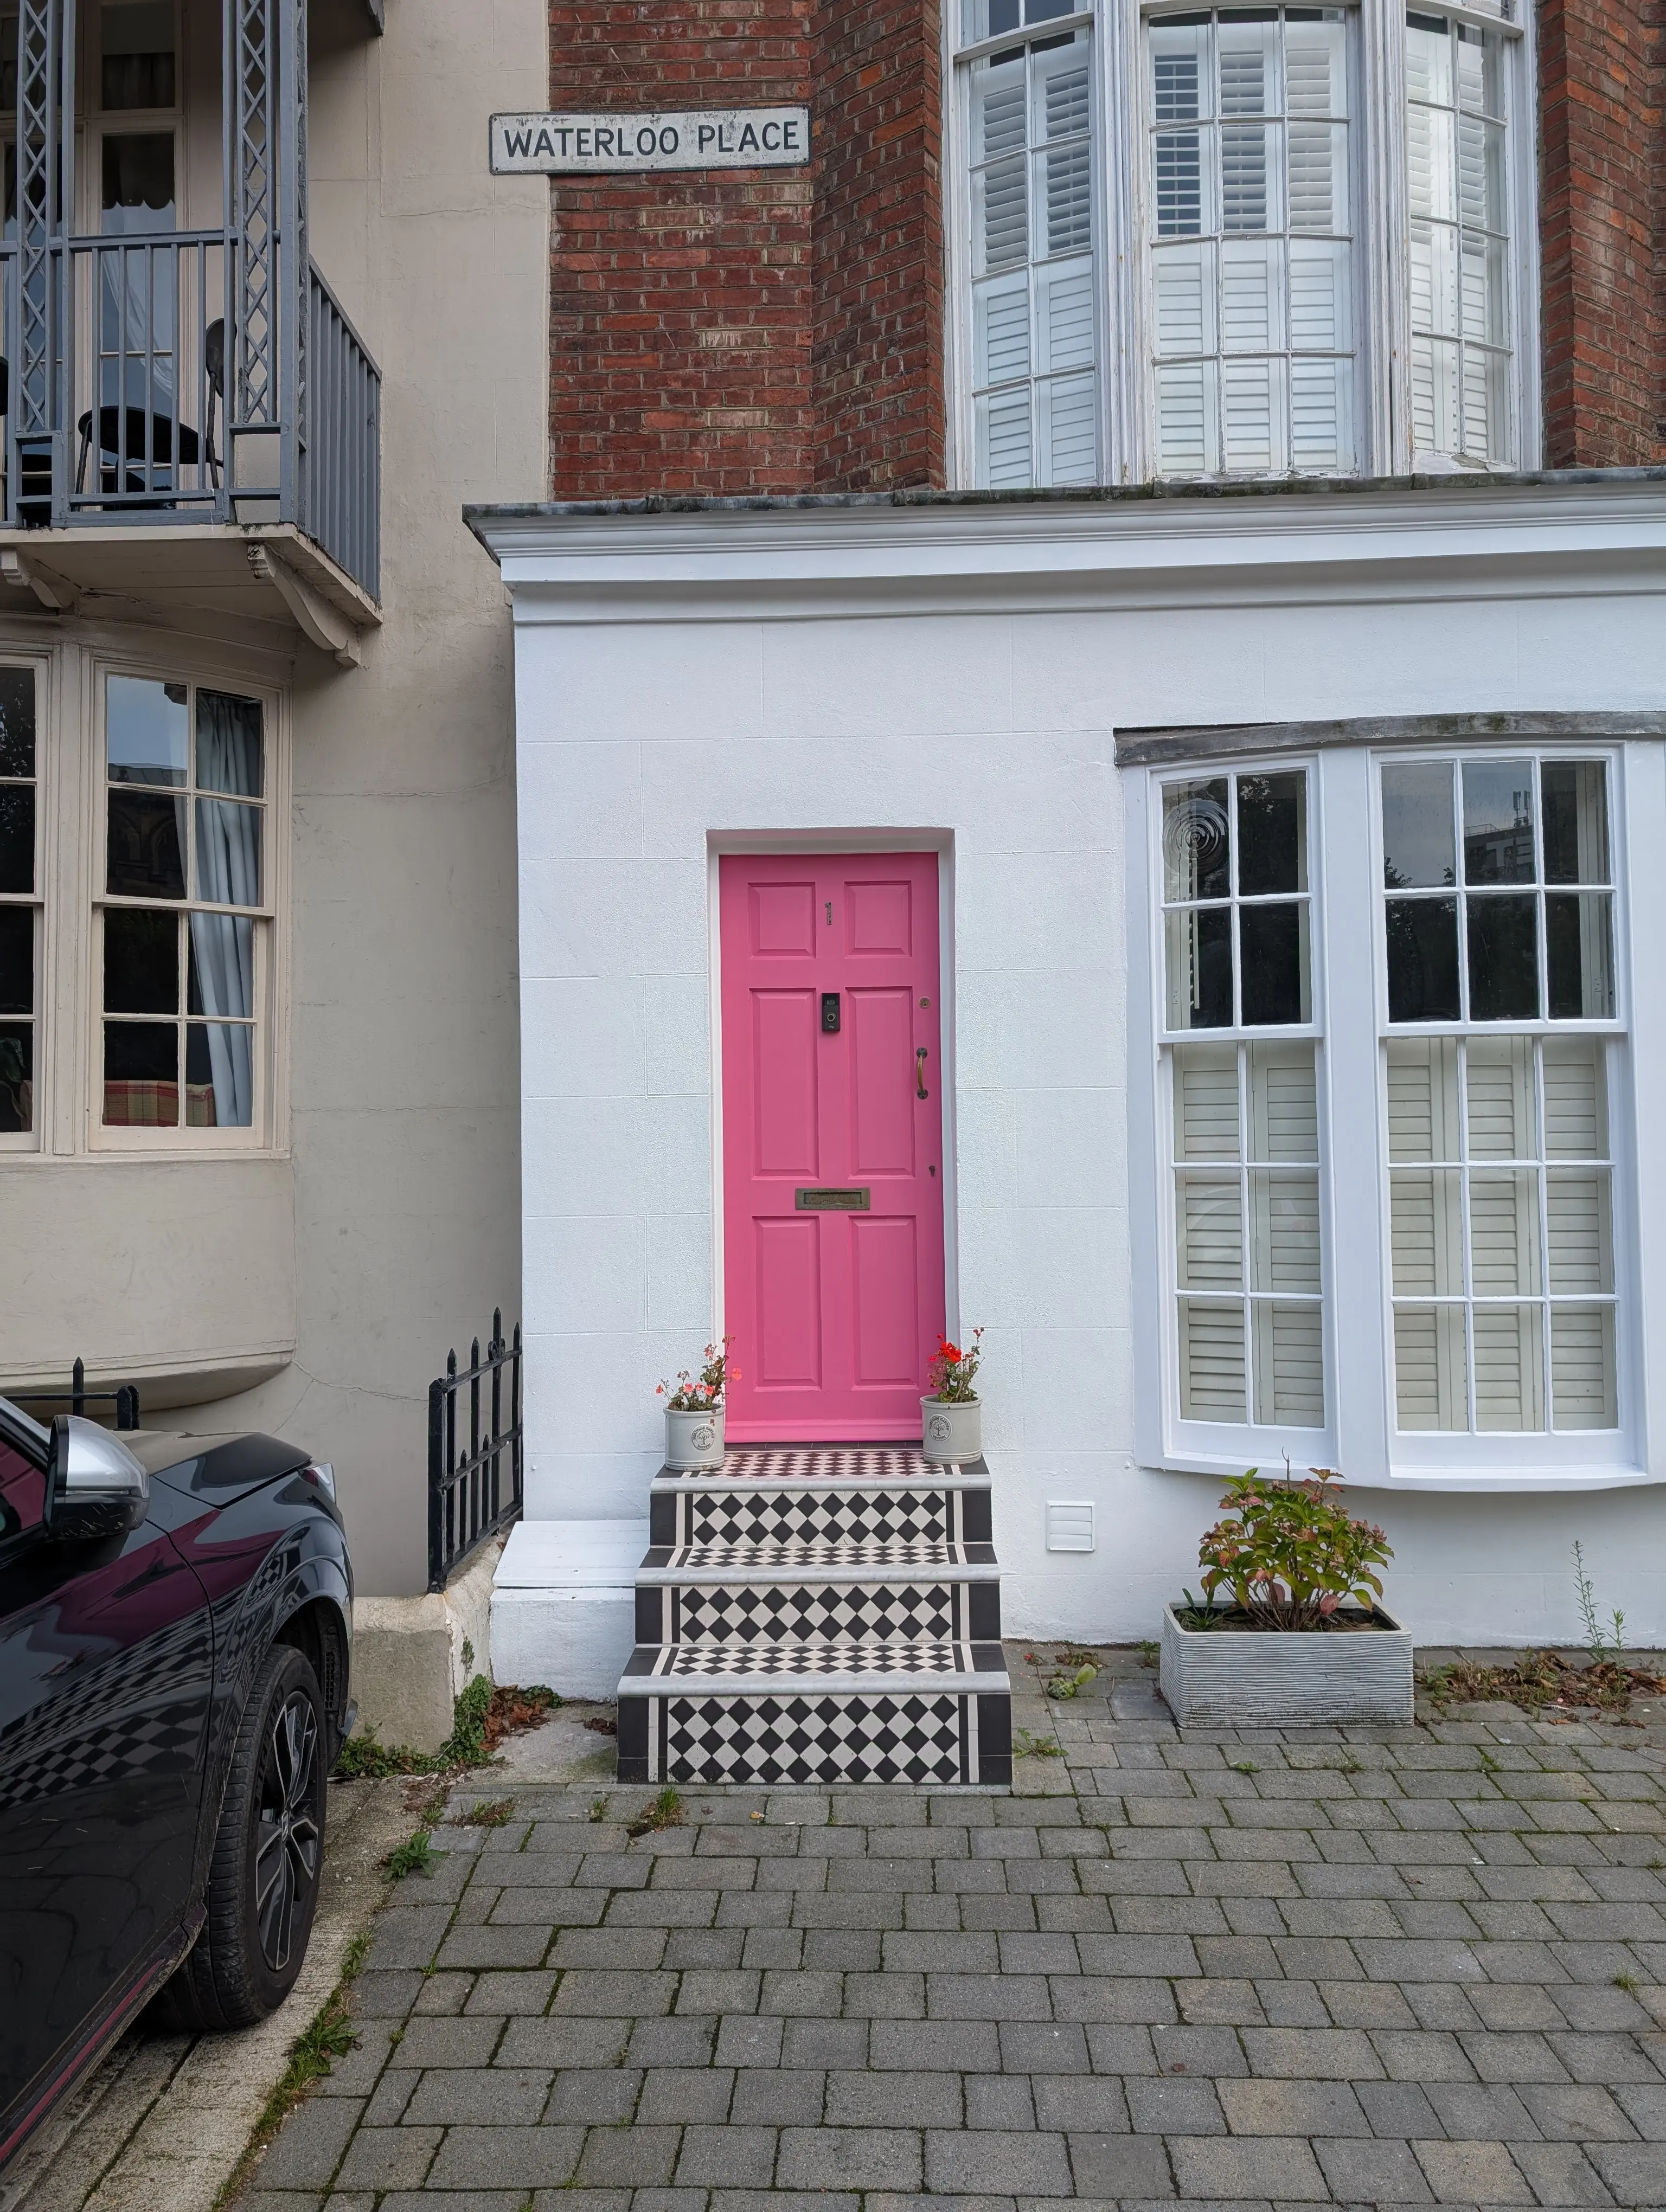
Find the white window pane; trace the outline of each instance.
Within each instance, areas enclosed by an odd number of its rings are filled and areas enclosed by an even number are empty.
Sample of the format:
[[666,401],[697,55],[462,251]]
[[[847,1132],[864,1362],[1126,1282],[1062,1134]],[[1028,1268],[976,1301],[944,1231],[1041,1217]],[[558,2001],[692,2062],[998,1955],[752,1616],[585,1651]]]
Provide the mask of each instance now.
[[1274,409],[1282,396],[1282,363],[1266,359],[1238,359],[1229,356],[1219,365],[1222,466],[1229,471],[1261,473],[1271,471],[1282,461]]
[[1551,1315],[1553,1424],[1557,1430],[1575,1431],[1618,1427],[1614,1346],[1614,1313],[1612,1305],[1552,1305]]
[[1538,1158],[1535,1048],[1531,1037],[1471,1038],[1467,1048],[1468,1139],[1470,1157],[1474,1159],[1529,1160]]
[[1085,261],[1039,273],[1037,282],[1039,371],[1049,373],[1092,367],[1095,354],[1093,270],[1091,263]]
[[1468,459],[1496,465],[1504,462],[1508,454],[1506,358],[1500,355],[1466,347],[1463,355],[1462,412],[1462,454]]
[[1250,1176],[1250,1285],[1254,1290],[1268,1292],[1316,1294],[1321,1289],[1317,1176],[1254,1172]]
[[1262,233],[1277,226],[1277,213],[1270,193],[1269,146],[1271,130],[1265,123],[1223,123],[1220,127],[1221,227],[1225,233]]
[[1288,248],[1292,348],[1296,351],[1347,352],[1352,344],[1352,320],[1349,292],[1349,248],[1343,243],[1292,239]]
[[1185,1290],[1236,1291],[1243,1286],[1243,1241],[1238,1179],[1201,1177],[1188,1174],[1179,1178],[1177,1187],[1177,1231],[1180,1286]]
[[1317,1115],[1314,1046],[1298,1044],[1255,1044],[1248,1049],[1250,1158],[1262,1162],[1317,1162]]
[[1046,382],[1039,389],[1043,482],[1057,485],[1094,483],[1097,477],[1097,394],[1093,379],[1087,377]]
[[1025,82],[1023,61],[982,66],[972,76],[972,161],[979,165],[1021,153],[1025,144]]
[[1158,239],[1196,235],[1203,229],[1202,159],[1201,138],[1195,131],[1159,131],[1155,141],[1156,229]]
[[1160,475],[1191,475],[1208,472],[1214,465],[1215,443],[1213,417],[1214,365],[1207,362],[1159,364],[1156,376],[1157,464]]
[[1552,1293],[1607,1293],[1614,1290],[1610,1182],[1607,1171],[1599,1170],[1551,1170],[1546,1182],[1548,1287]]
[[1414,19],[1408,22],[1406,35],[1407,79],[1408,97],[1413,100],[1432,102],[1450,107],[1453,101],[1450,33],[1444,22],[1432,28]]
[[1396,1296],[1459,1296],[1464,1291],[1461,1174],[1456,1169],[1394,1169],[1390,1175],[1390,1225],[1393,1288]]
[[1043,155],[1045,236],[1041,250],[1049,257],[1057,257],[1088,251],[1091,242],[1091,161],[1089,147],[1085,143],[1048,149]]
[[1408,210],[1412,217],[1452,222],[1457,214],[1454,140],[1455,123],[1451,116],[1413,104],[1406,113]]
[[1541,1431],[1546,1426],[1543,1382],[1542,1310],[1536,1304],[1513,1307],[1475,1306],[1472,1317],[1476,1429],[1481,1432]]
[[1213,287],[1213,249],[1201,244],[1165,247],[1154,257],[1157,350],[1161,355],[1196,355],[1213,350],[1213,331],[1206,304]]
[[1022,264],[1028,258],[1026,165],[1022,158],[1001,162],[978,173],[974,180],[975,234],[979,248],[978,273],[994,273]]
[[1181,1410],[1183,1419],[1242,1423],[1246,1417],[1243,1309],[1237,1304],[1207,1304],[1182,1298],[1179,1308]]
[[1470,1253],[1473,1290],[1478,1297],[1537,1295],[1542,1289],[1540,1263],[1539,1180],[1535,1170],[1474,1170],[1469,1178]]
[[1341,125],[1292,121],[1287,128],[1287,151],[1289,228],[1293,231],[1345,234],[1348,228],[1346,131]]
[[1275,100],[1270,97],[1276,77],[1276,27],[1271,23],[1253,22],[1228,16],[1218,20],[1219,112],[1222,117],[1263,116],[1278,112]]
[[1605,1048],[1597,1039],[1590,1037],[1550,1037],[1542,1045],[1546,1155],[1550,1159],[1605,1161],[1608,1149]]
[[1197,120],[1206,113],[1207,85],[1204,67],[1207,27],[1201,25],[1174,26],[1154,24],[1150,33],[1152,64],[1153,119],[1159,125]]
[[1468,1431],[1468,1370],[1463,1308],[1455,1306],[1396,1307],[1394,1317],[1396,1420],[1402,1431]]
[[996,393],[977,402],[978,459],[982,480],[994,489],[1026,489],[1031,483],[1031,398],[1027,385],[1016,392]]
[[1344,26],[1340,22],[1310,22],[1286,20],[1285,33],[1286,111],[1291,117],[1346,118],[1348,110]]
[[1178,1159],[1237,1158],[1239,1152],[1237,1053],[1235,1046],[1188,1045],[1176,1048],[1174,1065],[1175,1152]]
[[1029,289],[1027,279],[1021,275],[1017,279],[979,288],[974,302],[975,378],[981,386],[1027,377],[1031,369]]
[[1462,1157],[1459,1128],[1458,1048],[1455,1040],[1395,1040],[1387,1046],[1389,1158],[1395,1161],[1456,1161]]
[[1252,1310],[1255,1370],[1255,1419],[1262,1425],[1321,1428],[1324,1421],[1322,1308],[1318,1302],[1294,1304],[1256,1301]]
[[1292,465],[1304,472],[1329,472],[1352,468],[1354,451],[1351,415],[1352,365],[1337,360],[1297,360],[1290,363]]
[[1453,454],[1460,452],[1459,350],[1456,343],[1438,338],[1414,336],[1412,345],[1412,406],[1414,444],[1420,450]]
[[1282,343],[1280,300],[1282,286],[1282,252],[1278,241],[1269,240],[1250,243],[1234,241],[1224,244],[1220,250],[1220,341],[1223,351],[1262,353]]

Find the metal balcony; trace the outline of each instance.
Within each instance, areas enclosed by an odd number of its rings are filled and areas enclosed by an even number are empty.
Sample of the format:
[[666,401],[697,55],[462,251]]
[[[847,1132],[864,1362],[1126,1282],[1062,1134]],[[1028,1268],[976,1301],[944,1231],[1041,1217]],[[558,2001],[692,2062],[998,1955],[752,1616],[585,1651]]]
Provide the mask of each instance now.
[[0,404],[5,414],[3,522],[9,530],[65,532],[262,524],[297,529],[372,601],[380,592],[380,371],[306,249],[305,107],[302,0],[222,0],[225,217],[218,228],[73,235],[64,215],[75,204],[74,0],[21,0],[18,70],[16,236],[0,248]]

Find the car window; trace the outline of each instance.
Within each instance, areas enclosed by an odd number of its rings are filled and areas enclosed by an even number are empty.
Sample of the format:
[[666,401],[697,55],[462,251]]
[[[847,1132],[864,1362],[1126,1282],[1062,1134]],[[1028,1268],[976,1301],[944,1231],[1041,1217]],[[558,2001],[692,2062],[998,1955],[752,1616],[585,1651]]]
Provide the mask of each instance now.
[[0,1431],[0,1542],[37,1526],[44,1518],[46,1486],[44,1471]]

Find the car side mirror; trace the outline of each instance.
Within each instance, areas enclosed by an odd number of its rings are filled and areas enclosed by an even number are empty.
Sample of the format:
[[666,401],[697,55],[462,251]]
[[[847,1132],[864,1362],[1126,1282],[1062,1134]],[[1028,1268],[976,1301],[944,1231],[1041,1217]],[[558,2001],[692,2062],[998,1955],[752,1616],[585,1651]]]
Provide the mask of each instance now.
[[88,1419],[70,1414],[54,1419],[46,1474],[46,1526],[50,1535],[61,1540],[93,1541],[127,1534],[144,1519],[148,1506],[148,1479],[142,1463],[119,1439]]

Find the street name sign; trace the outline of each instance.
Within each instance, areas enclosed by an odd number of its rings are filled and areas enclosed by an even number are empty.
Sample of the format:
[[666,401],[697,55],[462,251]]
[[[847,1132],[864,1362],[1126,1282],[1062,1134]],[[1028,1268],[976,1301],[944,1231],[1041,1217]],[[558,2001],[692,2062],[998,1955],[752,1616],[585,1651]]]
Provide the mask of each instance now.
[[490,120],[490,166],[493,173],[605,173],[678,169],[728,168],[803,165],[810,157],[810,119],[806,106],[630,113],[529,113],[494,115]]

